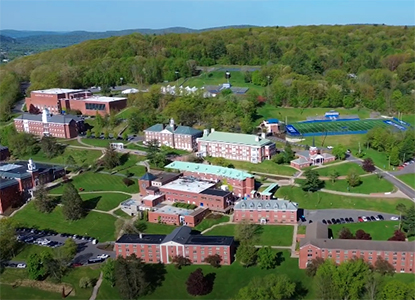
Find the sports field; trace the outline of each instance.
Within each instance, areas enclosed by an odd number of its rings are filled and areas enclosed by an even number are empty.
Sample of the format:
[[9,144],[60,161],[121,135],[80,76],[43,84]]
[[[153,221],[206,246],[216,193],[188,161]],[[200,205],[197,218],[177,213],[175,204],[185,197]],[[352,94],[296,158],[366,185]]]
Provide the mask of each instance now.
[[405,130],[407,129],[403,126],[390,119],[368,119],[364,120],[336,121],[323,121],[303,122],[291,124],[287,125],[287,133],[292,136],[312,136],[327,135],[354,134],[363,134],[375,127],[385,127],[394,128],[400,130]]

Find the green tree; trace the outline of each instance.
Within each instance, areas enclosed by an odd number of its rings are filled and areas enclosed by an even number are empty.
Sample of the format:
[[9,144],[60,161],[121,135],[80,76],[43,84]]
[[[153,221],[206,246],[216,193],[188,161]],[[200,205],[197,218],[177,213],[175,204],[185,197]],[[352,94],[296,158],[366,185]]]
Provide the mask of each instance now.
[[65,162],[67,167],[76,167],[77,164],[75,160],[72,155],[70,155],[66,158],[66,162]]
[[144,268],[145,265],[141,259],[137,258],[134,253],[126,258],[120,257],[115,261],[114,273],[115,275],[115,285],[117,288],[120,295],[123,299],[135,299],[140,296],[144,294],[148,291],[148,286],[149,284],[146,279],[146,274]]
[[123,140],[127,141],[128,139],[128,133],[125,131],[124,131],[122,136]]
[[63,153],[64,148],[59,144],[58,145],[57,140],[55,137],[47,136],[43,136],[41,139],[40,143],[40,147],[42,151],[46,156],[48,158],[52,158],[59,155]]
[[350,187],[355,187],[361,184],[361,180],[359,175],[355,169],[351,169],[348,173],[347,175],[347,179],[346,179]]
[[17,240],[16,233],[16,224],[13,219],[9,218],[2,218],[0,221],[0,261],[7,260],[15,256],[17,250],[19,245]]
[[241,242],[238,248],[237,249],[236,256],[240,263],[246,267],[248,267],[255,264],[257,257],[257,249],[252,245],[246,242]]
[[106,130],[104,132],[104,139],[109,139],[109,132],[110,131]]
[[405,212],[405,217],[403,220],[401,217],[402,227],[403,229],[406,233],[407,237],[414,236],[415,234],[415,208],[412,206],[410,206]]
[[83,217],[84,211],[83,206],[83,202],[76,189],[73,184],[70,182],[65,184],[63,191],[63,194],[61,198],[61,202],[63,206],[62,208],[62,212],[64,216],[67,220],[77,220]]
[[108,258],[100,267],[103,274],[103,276],[104,280],[108,281],[113,288],[115,285],[116,280],[115,273],[115,260],[111,259],[113,258]]
[[33,254],[30,254],[27,260],[27,268],[30,280],[31,279],[36,280],[40,280],[44,278],[46,276],[47,272],[46,266],[43,264],[42,259],[40,255],[36,253],[31,253]]
[[324,182],[319,179],[319,173],[315,170],[311,169],[307,169],[304,173],[304,175],[306,178],[301,184],[302,189],[305,191],[316,191],[321,188]]
[[98,111],[97,111],[95,116],[95,120],[96,126],[100,128],[104,128],[106,125],[106,120],[100,115]]
[[263,270],[264,269],[271,269],[275,268],[276,264],[276,253],[270,248],[272,247],[263,247],[258,250],[257,257],[257,262]]
[[208,294],[211,290],[210,285],[207,279],[204,275],[201,268],[197,268],[194,272],[190,273],[188,278],[186,282],[187,290],[188,293],[193,296],[199,296]]
[[408,286],[399,281],[395,280],[391,280],[393,281],[388,281],[384,286],[381,292],[381,299],[386,300],[391,300],[389,299],[398,300],[405,300],[409,298],[407,298],[408,290]]
[[78,249],[78,245],[76,243],[73,239],[66,239],[63,246],[62,245],[61,249],[66,260],[67,261],[71,261],[76,255]]
[[86,133],[86,137],[89,138],[93,135],[92,134],[91,129],[87,129]]
[[335,159],[344,160],[346,157],[346,149],[341,145],[337,145],[339,146],[335,146],[332,150],[332,154],[337,158]]
[[260,225],[252,223],[247,220],[243,220],[237,224],[235,228],[235,239],[242,243],[245,242],[249,243],[253,245],[257,242],[258,242],[260,236],[262,232],[262,229]]
[[40,149],[38,145],[38,143],[34,135],[21,132],[22,133],[17,133],[11,136],[10,136],[8,141],[10,149],[14,155],[18,157],[28,155],[32,155],[36,154],[39,150]]
[[34,195],[35,199],[33,200],[34,206],[37,210],[43,213],[48,213],[52,212],[55,206],[54,202],[53,201],[50,196],[49,196],[45,186],[42,184],[37,186],[35,192],[34,190]]
[[120,159],[117,152],[116,151],[111,145],[108,145],[105,151],[105,153],[102,159],[102,161],[106,169],[112,169],[120,164]]
[[294,159],[294,153],[292,149],[290,144],[288,143],[286,143],[284,149],[284,162],[286,163],[290,163],[290,161]]
[[280,275],[271,274],[263,278],[256,278],[252,279],[250,283],[246,286],[239,290],[238,294],[236,295],[235,299],[242,300],[260,300],[273,299],[277,300],[288,299],[293,299],[294,293],[295,295],[296,284],[289,279],[287,275],[284,274]]
[[334,169],[332,169],[329,174],[330,179],[332,183],[334,183],[340,175],[339,172]]
[[399,152],[399,148],[395,146],[395,147],[392,148],[389,154],[389,160],[391,165],[394,166],[398,166],[400,163]]

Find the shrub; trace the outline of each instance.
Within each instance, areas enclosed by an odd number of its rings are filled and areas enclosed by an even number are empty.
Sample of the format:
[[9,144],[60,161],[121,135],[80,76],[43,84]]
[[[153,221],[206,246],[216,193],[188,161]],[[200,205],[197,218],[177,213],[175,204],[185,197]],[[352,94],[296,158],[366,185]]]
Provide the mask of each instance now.
[[79,282],[80,289],[81,288],[89,288],[93,287],[95,283],[94,280],[88,277],[82,277]]
[[205,258],[204,261],[204,262],[209,264],[213,267],[215,268],[219,268],[222,260],[221,256],[218,254],[213,254],[215,255],[210,255]]
[[128,178],[123,178],[122,180],[123,182],[127,187],[133,185],[134,183],[134,181]]
[[174,263],[176,268],[179,269],[180,269],[184,266],[188,266],[192,264],[190,260],[190,259],[187,258],[180,255],[172,258],[172,263]]

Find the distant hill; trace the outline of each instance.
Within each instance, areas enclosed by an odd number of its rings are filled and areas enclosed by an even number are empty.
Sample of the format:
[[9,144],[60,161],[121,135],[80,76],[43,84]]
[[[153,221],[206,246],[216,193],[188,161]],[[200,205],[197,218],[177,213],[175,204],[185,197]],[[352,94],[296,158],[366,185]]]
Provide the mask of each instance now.
[[41,31],[34,31],[4,30],[0,30],[0,35],[11,38],[15,41],[15,45],[11,45],[10,42],[5,40],[6,47],[11,58],[16,57],[30,53],[31,54],[52,49],[66,47],[83,42],[88,40],[101,39],[117,36],[123,36],[138,33],[145,35],[155,35],[193,33],[198,33],[206,31],[212,31],[233,28],[252,28],[258,26],[246,25],[237,25],[233,26],[228,26],[209,28],[199,30],[182,27],[175,27],[160,29],[131,29],[116,31],[95,32],[81,31],[63,32]]
[[0,35],[0,45],[3,45],[5,43],[16,43],[16,40],[14,38],[7,36],[3,35]]

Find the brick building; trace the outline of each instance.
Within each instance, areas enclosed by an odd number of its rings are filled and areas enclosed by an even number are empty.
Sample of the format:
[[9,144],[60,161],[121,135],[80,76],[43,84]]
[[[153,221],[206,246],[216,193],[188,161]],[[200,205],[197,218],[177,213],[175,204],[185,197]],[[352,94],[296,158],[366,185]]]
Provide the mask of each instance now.
[[415,273],[415,241],[408,242],[394,241],[351,240],[334,239],[330,239],[327,225],[317,222],[307,226],[306,237],[300,240],[300,246],[299,267],[304,270],[310,261],[317,257],[321,257],[325,259],[331,259],[338,264],[354,257],[362,258],[370,264],[374,265],[379,256],[386,260],[395,267],[396,272],[405,273]]
[[315,146],[314,137],[313,139],[313,145],[308,149],[310,150],[296,152],[297,159],[290,161],[290,165],[295,168],[300,169],[315,165],[322,165],[329,162],[335,161],[335,156],[329,153],[324,153],[319,149]]
[[144,130],[145,136],[145,142],[147,143],[154,140],[158,141],[160,146],[164,145],[172,148],[185,150],[190,151],[195,151],[197,148],[197,139],[203,135],[203,132],[188,126],[177,126],[172,118],[168,125],[162,124],[157,124],[150,127]]
[[204,236],[200,234],[191,234],[192,229],[187,226],[182,226],[175,229],[168,235],[156,235],[152,234],[132,235],[122,235],[115,243],[115,251],[117,256],[125,257],[134,253],[137,257],[142,258],[145,263],[162,263],[167,264],[171,263],[172,258],[180,255],[186,257],[191,260],[193,264],[204,264],[204,259],[210,255],[219,254],[222,259],[221,265],[230,265],[234,259],[235,246],[233,237],[225,236]]
[[227,212],[232,208],[234,197],[231,192],[214,188],[217,183],[212,181],[202,180],[193,177],[183,176],[179,173],[163,173],[157,176],[150,173],[148,173],[139,179],[140,196],[141,194],[143,196],[142,203],[146,208],[153,207],[166,200],[174,202],[178,202],[192,204],[212,210],[212,211]]
[[9,148],[5,146],[0,145],[0,161],[2,161],[7,160],[10,156]]
[[292,224],[297,223],[298,216],[297,215],[298,207],[297,203],[285,200],[279,199],[271,200],[252,199],[248,200],[243,200],[235,203],[234,208],[234,212],[233,221],[238,222],[244,220],[248,220],[252,222],[262,224],[266,224],[287,223]]
[[34,187],[40,184],[45,184],[65,175],[65,171],[63,167],[44,164],[36,164],[30,159],[28,163],[21,161],[10,163],[0,163],[0,201],[1,213],[4,213],[5,210],[20,200],[20,196],[30,194]]
[[44,109],[42,114],[29,114],[25,113],[14,119],[14,124],[17,131],[29,133],[39,136],[52,136],[58,138],[75,138],[81,133],[85,131],[84,121],[81,117],[70,115],[62,115],[58,114],[54,115],[50,114],[48,110]]
[[159,204],[148,211],[148,221],[152,223],[159,223],[171,225],[185,225],[190,227],[194,227],[198,225],[209,212],[209,210],[205,208],[200,207],[195,209],[186,209],[163,204]]
[[78,110],[84,115],[95,115],[97,112],[103,116],[110,113],[111,109],[117,111],[124,109],[127,105],[127,98],[121,97],[112,97],[94,96],[89,90],[75,89],[68,89],[52,88],[52,89],[32,91],[30,97],[26,97],[26,106],[29,112],[34,113],[40,112],[46,107],[52,114],[60,114],[70,110]]
[[170,164],[166,166],[166,168],[179,170],[185,176],[190,176],[204,180],[217,181],[221,181],[222,185],[227,185],[234,195],[239,197],[243,197],[251,194],[255,187],[255,181],[254,176],[246,172],[240,170],[218,166],[179,161],[175,161]]
[[280,133],[280,129],[279,120],[274,118],[273,119],[263,120],[263,122],[257,127],[268,134],[273,134]]
[[265,138],[265,133],[263,133],[261,137],[255,135],[223,132],[218,132],[211,128],[211,132],[204,130],[203,136],[197,140],[198,148],[198,155],[204,157],[208,156],[217,157],[222,157],[227,159],[245,161],[253,163],[260,163],[266,159],[270,159],[276,152],[276,145],[270,140]]

